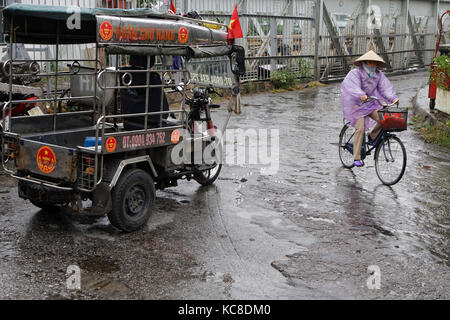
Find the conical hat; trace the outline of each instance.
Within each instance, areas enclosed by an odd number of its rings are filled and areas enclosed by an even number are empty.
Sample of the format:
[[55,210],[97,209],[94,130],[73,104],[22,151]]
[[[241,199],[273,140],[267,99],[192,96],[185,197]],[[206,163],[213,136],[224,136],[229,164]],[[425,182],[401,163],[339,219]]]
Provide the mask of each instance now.
[[360,66],[360,63],[363,61],[375,61],[380,67],[384,67],[386,66],[386,62],[378,55],[372,50],[369,51],[357,59],[356,59],[354,63],[356,66]]

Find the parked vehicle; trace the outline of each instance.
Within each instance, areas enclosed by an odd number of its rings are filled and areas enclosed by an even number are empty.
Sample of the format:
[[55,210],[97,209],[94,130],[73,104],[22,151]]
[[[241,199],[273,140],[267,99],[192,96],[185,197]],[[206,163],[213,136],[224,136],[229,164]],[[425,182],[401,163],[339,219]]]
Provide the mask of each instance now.
[[[166,14],[155,13],[146,9],[132,10],[110,9],[81,9],[81,29],[68,30],[66,21],[69,15],[67,8],[17,4],[13,4],[3,10],[4,31],[11,47],[14,43],[56,44],[55,70],[48,70],[39,76],[51,77],[55,83],[49,98],[34,100],[51,104],[54,113],[31,117],[11,117],[11,106],[25,101],[12,99],[3,107],[2,160],[4,169],[18,181],[19,196],[46,210],[52,210],[67,206],[80,213],[97,216],[108,215],[111,224],[128,233],[144,226],[151,214],[156,190],[176,186],[179,179],[195,180],[204,185],[214,183],[221,170],[220,141],[216,136],[210,109],[220,107],[212,104],[209,95],[216,92],[213,86],[189,83],[189,69],[173,70],[165,64],[157,71],[154,66],[155,56],[161,56],[163,61],[172,56],[184,56],[187,65],[190,59],[220,56],[229,57],[233,80],[230,112],[239,112],[239,76],[243,71],[243,48],[228,43],[226,28],[222,31],[205,27],[203,21]],[[63,44],[92,43],[96,58],[74,61],[58,59],[58,48]],[[200,142],[203,147],[214,145],[213,159],[195,161],[195,144]],[[178,109],[169,109],[165,94],[168,89],[182,94],[183,101]],[[180,72],[185,82],[175,84],[163,82],[160,74]],[[61,94],[57,80],[62,77],[71,78],[70,93]],[[69,103],[91,107],[69,112],[61,112],[60,105]],[[101,61],[116,61],[116,66],[107,68]],[[75,84],[91,79],[85,90]],[[174,150],[183,150],[175,162]],[[70,65],[68,70],[61,70],[60,65]],[[123,66],[119,63],[129,58],[129,63]],[[16,62],[10,57],[6,64]],[[40,60],[35,63],[48,62]]]

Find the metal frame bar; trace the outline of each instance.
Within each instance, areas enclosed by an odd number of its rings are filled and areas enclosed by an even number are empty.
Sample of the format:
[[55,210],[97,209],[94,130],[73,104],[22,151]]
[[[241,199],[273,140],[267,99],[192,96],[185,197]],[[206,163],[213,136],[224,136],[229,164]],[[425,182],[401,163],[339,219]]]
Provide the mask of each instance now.
[[21,177],[14,174],[11,174],[11,177],[18,180],[32,183],[57,189],[67,191],[71,191],[74,189],[70,187],[62,187],[58,185],[49,183],[47,182],[43,182],[40,180],[31,178]]
[[[315,17],[295,16],[283,15],[261,14],[240,13],[239,16],[241,18],[261,18],[278,19],[282,19],[301,20],[314,21]],[[205,14],[201,14],[201,16],[209,17],[226,18],[231,18],[231,14],[225,14],[207,13],[203,13]]]
[[424,66],[424,61],[423,56],[421,50],[423,50],[421,44],[418,40],[416,36],[417,32],[416,30],[416,26],[413,20],[412,16],[409,11],[407,12],[408,18],[408,23],[410,34],[413,44],[414,50],[419,61],[421,66]]
[[[323,3],[322,9],[324,21],[332,40],[334,46],[339,56],[344,56],[344,51],[340,43],[337,39],[337,37],[336,33],[334,29],[333,23],[331,19],[325,3]],[[348,72],[349,68],[347,60],[345,58],[341,58],[342,63],[345,72]],[[327,67],[325,72],[327,75],[327,72],[328,68]]]

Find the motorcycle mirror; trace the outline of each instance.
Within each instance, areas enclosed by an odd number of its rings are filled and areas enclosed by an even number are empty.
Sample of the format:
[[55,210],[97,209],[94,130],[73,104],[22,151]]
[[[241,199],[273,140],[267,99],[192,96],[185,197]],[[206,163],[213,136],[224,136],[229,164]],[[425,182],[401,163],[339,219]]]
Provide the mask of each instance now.
[[168,85],[172,83],[172,80],[170,74],[167,72],[163,74],[163,80],[166,85]]
[[182,92],[184,89],[185,84],[182,82],[181,82],[176,86],[176,90],[180,92]]

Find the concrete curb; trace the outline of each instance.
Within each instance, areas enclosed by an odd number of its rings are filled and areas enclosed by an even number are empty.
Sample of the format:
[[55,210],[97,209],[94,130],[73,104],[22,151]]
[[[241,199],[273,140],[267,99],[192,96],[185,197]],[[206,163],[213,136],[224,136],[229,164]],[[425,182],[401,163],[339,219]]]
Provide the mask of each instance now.
[[418,91],[412,102],[413,106],[413,114],[418,117],[425,121],[429,122],[430,125],[435,125],[438,121],[435,115],[431,114],[429,110],[428,86],[429,85],[426,85]]

